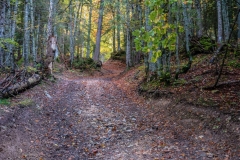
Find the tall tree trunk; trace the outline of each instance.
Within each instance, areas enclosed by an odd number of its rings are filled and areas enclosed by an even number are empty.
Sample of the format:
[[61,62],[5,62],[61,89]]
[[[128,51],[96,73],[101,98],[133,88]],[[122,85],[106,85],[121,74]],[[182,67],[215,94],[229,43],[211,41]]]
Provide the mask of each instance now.
[[185,35],[186,49],[187,53],[191,52],[190,51],[189,44],[189,38],[191,35],[191,33],[189,27],[190,24],[189,23],[187,11],[186,6],[183,2],[182,4],[183,8],[183,13],[184,25]]
[[34,11],[33,0],[30,0],[31,15],[31,35],[32,49],[32,54],[34,62],[36,62],[36,50],[35,37],[34,22],[35,22],[34,17]]
[[118,0],[117,3],[117,51],[120,51],[121,49],[121,44],[120,39],[121,41],[120,34],[121,26],[120,19],[121,21],[120,14],[120,0]]
[[[3,0],[0,4],[0,38],[2,39],[4,38],[5,30],[5,26],[4,28],[5,24],[5,20],[6,20],[5,18],[6,14],[5,16],[6,7],[7,3],[6,5],[6,0]],[[4,50],[1,46],[0,46],[0,68],[3,67]]]
[[218,45],[219,47],[222,43],[223,39],[222,32],[223,34],[222,30],[223,28],[222,21],[222,11],[221,13],[222,9],[220,8],[222,8],[221,4],[221,0],[217,0],[217,12],[218,26],[218,30],[217,34],[218,32],[217,39]]
[[93,58],[95,62],[96,60],[96,62],[99,61],[100,49],[101,36],[102,28],[103,15],[104,7],[104,0],[100,0],[99,16],[98,21],[98,26],[96,40],[96,45],[94,54]]
[[70,49],[69,47],[70,51],[70,60],[71,68],[73,63],[74,57],[74,46],[73,46],[74,44],[73,39],[74,39],[73,35],[74,37],[73,29],[74,31],[74,27],[73,24],[74,26],[73,17],[73,5],[71,0],[70,2],[69,9],[69,13],[70,19],[68,20],[70,20],[69,24],[70,38],[69,36],[70,42],[70,47],[69,45]]
[[[13,42],[14,40],[16,28],[16,22],[17,18],[18,6],[19,3],[18,0],[15,1],[15,2],[13,14],[12,28],[11,33],[11,38]],[[11,58],[10,56],[11,60],[11,68],[15,69],[14,68],[14,55],[13,51],[14,49],[14,45],[11,44],[10,47]]]
[[[6,16],[5,33],[5,38],[11,38],[11,32],[12,34],[11,27],[12,29],[11,23],[12,19],[11,15],[11,11],[10,0],[7,0]],[[11,55],[12,55],[10,51],[11,44],[6,44],[6,48],[7,48],[5,55],[6,53],[5,58],[5,62],[6,66],[10,67],[11,65]]]
[[227,42],[229,37],[229,31],[230,27],[229,20],[228,11],[228,7],[226,1],[227,0],[222,0],[222,15],[223,21],[224,35],[224,41]]
[[[53,15],[54,19],[53,17],[54,21],[56,16],[57,12],[56,14],[58,6],[58,4],[56,0],[54,3],[53,11]],[[58,39],[58,35],[57,28],[58,30],[57,25],[54,25],[53,30],[54,35],[56,38],[57,39]],[[55,57],[54,55],[55,59],[59,56],[59,47],[57,47],[55,53]]]
[[86,57],[89,58],[90,56],[90,51],[91,47],[90,49],[91,39],[91,33],[92,19],[92,8],[93,8],[92,4],[92,0],[89,0],[90,5],[89,10],[89,15],[88,24],[88,28],[87,43],[87,52]]
[[[179,32],[178,27],[176,27],[176,37],[177,35],[176,40],[176,52],[175,50],[176,56],[176,60],[177,66],[175,79],[178,79],[177,74],[178,76],[180,66],[179,51]],[[177,2],[175,5],[177,9],[176,18],[176,26],[180,26],[179,25],[179,8]],[[199,32],[199,37],[201,35]]]
[[[240,44],[240,15],[238,15],[238,22],[237,20],[238,24],[238,37],[237,35],[238,38],[238,42],[237,40],[239,46]],[[237,0],[238,11],[239,9],[240,11],[240,0]]]
[[52,35],[53,35],[53,14],[54,0],[50,0],[49,9],[48,23],[47,30],[47,38]]
[[27,66],[29,62],[29,54],[30,50],[29,45],[29,39],[30,35],[29,26],[29,0],[25,0],[24,19],[24,36],[23,49],[24,65]]
[[202,37],[203,31],[202,19],[201,6],[200,0],[195,0],[195,4],[197,12],[197,35],[198,37]]
[[127,11],[126,16],[126,63],[127,67],[132,67],[133,64],[132,63],[131,48],[131,44],[130,33],[131,35],[130,30],[130,7],[129,0],[126,0],[126,13]]
[[113,36],[112,34],[113,38],[113,47],[112,45],[113,49],[113,53],[117,52],[116,51],[116,26],[115,13],[115,9],[116,8],[112,7],[112,11],[113,21]]

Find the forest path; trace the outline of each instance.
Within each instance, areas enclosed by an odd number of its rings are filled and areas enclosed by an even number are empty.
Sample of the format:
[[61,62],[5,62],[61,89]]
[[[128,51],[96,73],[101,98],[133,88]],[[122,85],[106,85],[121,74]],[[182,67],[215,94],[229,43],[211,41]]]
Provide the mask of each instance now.
[[[23,100],[27,98],[34,102],[30,105],[26,105],[22,104],[11,109],[2,107],[0,114],[0,160],[8,159],[17,160],[25,159],[32,160],[85,160],[89,159],[116,160],[120,159],[124,160],[171,159],[215,159],[238,159],[236,155],[232,155],[232,152],[221,137],[214,135],[208,130],[201,130],[199,133],[197,127],[194,127],[198,132],[190,131],[190,127],[185,128],[180,124],[167,115],[163,108],[157,111],[158,115],[154,115],[155,111],[153,106],[149,107],[148,102],[136,103],[136,99],[135,95],[128,95],[117,81],[112,79],[118,75],[124,70],[124,66],[119,67],[119,63],[111,62],[104,66],[102,71],[104,75],[101,77],[80,77],[74,73],[68,72],[67,74],[57,75],[58,79],[56,83],[45,84],[39,85],[31,89],[16,97],[15,101]],[[168,101],[161,101],[161,106],[167,106],[172,103]],[[186,121],[185,123],[192,124]]]

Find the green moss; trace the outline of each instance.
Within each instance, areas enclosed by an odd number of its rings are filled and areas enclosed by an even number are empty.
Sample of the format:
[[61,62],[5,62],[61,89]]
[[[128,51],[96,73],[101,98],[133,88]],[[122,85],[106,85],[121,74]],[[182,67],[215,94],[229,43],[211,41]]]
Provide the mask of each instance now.
[[0,105],[10,105],[10,100],[8,99],[0,99]]
[[17,105],[23,107],[25,107],[33,105],[34,103],[32,99],[26,99],[24,100],[19,102],[14,105]]
[[83,70],[90,69],[96,69],[97,67],[97,66],[93,59],[91,58],[83,58],[79,59],[75,59],[73,63],[73,67],[77,69]]
[[201,98],[203,97],[199,98],[197,104],[202,105],[200,106],[213,107],[219,104],[216,103],[216,102],[211,99]]
[[151,80],[153,81],[146,82],[141,85],[141,89],[145,91],[152,90],[153,90],[157,89],[160,85],[161,84],[159,80]]
[[173,84],[173,85],[177,86],[178,85],[183,85],[187,83],[188,82],[184,79],[178,79],[174,81]]

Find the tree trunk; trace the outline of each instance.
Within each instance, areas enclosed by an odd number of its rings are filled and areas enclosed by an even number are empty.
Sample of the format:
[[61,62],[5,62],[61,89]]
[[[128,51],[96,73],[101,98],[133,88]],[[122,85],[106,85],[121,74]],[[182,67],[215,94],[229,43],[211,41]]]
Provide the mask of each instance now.
[[[15,2],[13,14],[12,28],[11,33],[11,38],[14,42],[15,33],[16,29],[16,22],[17,18],[18,6],[19,3],[18,0],[15,1]],[[14,49],[14,45],[11,44],[10,47],[10,51],[9,51],[11,55],[11,68],[14,69],[14,55],[13,51]]]
[[113,47],[112,45],[113,49],[113,53],[117,52],[116,51],[116,42],[115,44],[116,40],[116,26],[115,13],[115,9],[113,6],[112,10],[113,22],[113,36],[112,34],[113,38]]
[[117,51],[120,51],[121,49],[121,44],[120,39],[121,41],[120,35],[121,25],[120,20],[121,22],[120,13],[121,15],[120,10],[120,0],[118,0],[117,3]]
[[126,0],[126,13],[127,11],[126,16],[126,64],[128,68],[131,67],[132,67],[132,63],[131,50],[131,44],[130,33],[131,35],[130,30],[130,5],[128,0]]
[[92,8],[93,8],[92,4],[92,0],[89,0],[90,5],[89,14],[88,29],[87,44],[87,52],[86,57],[89,58],[90,56],[90,51],[91,47],[90,49],[91,39],[91,33],[92,19]]
[[32,51],[33,61],[36,62],[36,58],[37,54],[36,56],[36,50],[35,37],[34,22],[35,22],[34,17],[34,11],[33,0],[30,0],[31,15],[31,37],[32,47]]
[[48,23],[47,30],[47,38],[52,35],[53,35],[53,12],[54,0],[50,0],[49,9]]
[[197,37],[200,37],[198,38],[202,37],[203,31],[202,19],[201,6],[200,0],[195,0],[195,4],[197,12]]
[[[2,39],[4,38],[5,30],[5,26],[4,28],[5,24],[5,18],[6,14],[5,16],[6,12],[5,14],[6,8],[6,0],[3,0],[0,4],[0,38]],[[3,66],[4,50],[0,45],[0,68],[4,67]]]
[[224,35],[224,41],[227,42],[229,37],[229,31],[230,27],[228,13],[228,7],[226,1],[227,0],[222,0],[222,15],[223,21]]
[[103,15],[104,7],[104,0],[101,0],[100,3],[99,13],[98,24],[97,34],[96,39],[96,43],[95,50],[93,58],[95,62],[98,62],[99,61],[100,49],[101,36],[102,28]]
[[[179,52],[179,32],[178,27],[176,27],[176,37],[177,35],[176,40],[176,52],[175,50],[176,58],[176,65],[177,63],[176,76],[179,72],[180,65]],[[180,26],[179,25],[179,8],[176,3],[175,5],[177,9],[176,18],[176,26]],[[199,36],[203,33],[200,34],[200,31],[198,34]],[[175,79],[177,79],[179,78],[175,76]]]
[[219,47],[222,43],[223,38],[221,37],[223,37],[222,34],[223,33],[222,30],[223,27],[222,22],[222,11],[221,13],[222,9],[220,8],[222,8],[221,4],[221,0],[217,0],[217,12],[218,26],[218,30],[217,34],[218,32],[217,39],[218,45]]
[[27,66],[28,66],[29,60],[29,54],[30,50],[29,45],[29,39],[30,35],[29,28],[29,17],[28,19],[29,15],[29,0],[25,0],[24,19],[24,36],[23,49],[24,65]]
[[69,6],[69,14],[70,18],[69,21],[70,19],[69,23],[69,27],[70,35],[69,40],[70,38],[70,44],[69,48],[70,52],[70,59],[71,69],[72,67],[72,66],[74,58],[74,41],[73,43],[74,39],[74,34],[73,32],[74,28],[73,24],[74,26],[73,19],[73,8],[72,1],[70,1],[71,4]]
[[[238,41],[238,45],[240,45],[240,15],[238,15],[238,22],[237,20],[238,24],[238,36],[237,37],[238,39],[237,43]],[[240,10],[240,0],[237,0],[238,4],[237,2],[238,10]]]

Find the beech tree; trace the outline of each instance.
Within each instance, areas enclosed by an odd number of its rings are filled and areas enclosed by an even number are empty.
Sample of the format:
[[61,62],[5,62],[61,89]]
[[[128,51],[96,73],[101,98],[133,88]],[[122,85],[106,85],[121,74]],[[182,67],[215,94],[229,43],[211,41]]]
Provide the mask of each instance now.
[[104,7],[104,0],[100,0],[99,15],[98,21],[98,25],[96,39],[96,44],[93,58],[95,62],[99,61],[100,49],[101,36],[102,28],[103,15]]

